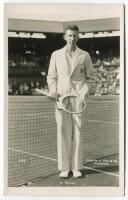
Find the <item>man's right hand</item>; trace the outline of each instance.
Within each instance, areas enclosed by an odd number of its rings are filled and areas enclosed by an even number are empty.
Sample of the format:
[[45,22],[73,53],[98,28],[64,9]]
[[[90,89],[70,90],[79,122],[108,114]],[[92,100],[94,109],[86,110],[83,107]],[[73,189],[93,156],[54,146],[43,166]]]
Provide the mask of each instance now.
[[54,100],[57,99],[57,95],[58,96],[56,91],[52,92],[54,91],[50,92],[52,97]]

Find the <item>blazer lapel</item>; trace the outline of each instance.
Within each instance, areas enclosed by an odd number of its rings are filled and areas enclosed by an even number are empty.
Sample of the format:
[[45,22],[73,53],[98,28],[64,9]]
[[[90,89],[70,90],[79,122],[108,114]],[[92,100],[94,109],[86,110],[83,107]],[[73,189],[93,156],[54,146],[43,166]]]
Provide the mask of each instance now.
[[69,68],[66,56],[66,48],[65,46],[62,50],[61,55],[60,53],[61,62],[62,62],[65,69],[68,74],[68,72]]
[[76,53],[74,60],[73,64],[74,62],[74,64],[71,74],[72,75],[78,64],[83,57],[82,53],[78,47],[77,46]]
[[75,69],[80,61],[83,57],[83,55],[81,51],[77,46],[76,49],[77,47],[76,52],[76,53],[73,63],[73,67],[71,73],[69,73],[69,65],[67,60],[66,51],[66,45],[63,49],[62,47],[62,51],[60,55],[61,62],[62,62],[65,69],[65,72],[71,77]]

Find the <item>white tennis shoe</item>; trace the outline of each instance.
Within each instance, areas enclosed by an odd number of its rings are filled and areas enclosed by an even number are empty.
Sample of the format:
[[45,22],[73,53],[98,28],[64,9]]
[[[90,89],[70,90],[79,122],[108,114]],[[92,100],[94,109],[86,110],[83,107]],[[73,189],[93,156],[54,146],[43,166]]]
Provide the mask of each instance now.
[[60,178],[67,178],[69,173],[69,171],[61,171],[59,175]]
[[82,177],[82,173],[79,171],[73,171],[73,177],[78,178]]

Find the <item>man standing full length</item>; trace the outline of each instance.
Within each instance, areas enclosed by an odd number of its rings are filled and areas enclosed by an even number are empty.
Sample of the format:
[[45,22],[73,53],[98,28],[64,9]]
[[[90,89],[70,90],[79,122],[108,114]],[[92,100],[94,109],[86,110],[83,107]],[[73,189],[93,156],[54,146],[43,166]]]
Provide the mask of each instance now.
[[[96,78],[94,74],[93,69],[92,62],[89,53],[78,48],[76,44],[79,38],[79,28],[75,25],[69,25],[65,27],[64,39],[67,43],[64,48],[57,50],[52,53],[47,79],[49,89],[51,94],[54,99],[59,95],[60,97],[73,92],[74,90],[80,97],[85,99],[87,94],[88,89],[95,90],[95,86]],[[80,170],[82,169],[82,134],[83,136],[82,129],[82,113],[78,114],[73,114],[67,113],[63,110],[57,109],[56,107],[55,114],[57,125],[57,139],[58,161],[58,169],[61,171],[59,176],[64,178],[68,177],[70,171],[72,171],[74,177],[81,177],[82,175]],[[93,83],[87,84],[88,80]]]

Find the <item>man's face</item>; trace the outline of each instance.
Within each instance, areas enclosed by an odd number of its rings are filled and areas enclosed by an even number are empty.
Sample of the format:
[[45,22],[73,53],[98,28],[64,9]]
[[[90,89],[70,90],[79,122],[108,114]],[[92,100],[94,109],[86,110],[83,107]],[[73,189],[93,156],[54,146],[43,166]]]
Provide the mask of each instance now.
[[72,46],[76,45],[77,42],[79,38],[79,34],[78,31],[72,30],[67,30],[64,36],[64,38],[68,45]]

